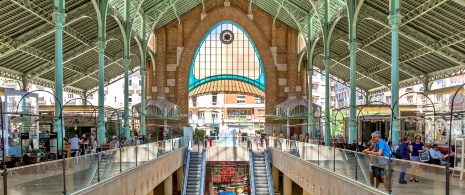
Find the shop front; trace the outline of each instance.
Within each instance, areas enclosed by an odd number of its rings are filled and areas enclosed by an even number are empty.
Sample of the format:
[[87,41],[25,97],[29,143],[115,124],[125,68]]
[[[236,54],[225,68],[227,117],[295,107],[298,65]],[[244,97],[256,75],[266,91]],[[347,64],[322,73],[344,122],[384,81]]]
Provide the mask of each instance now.
[[250,194],[249,169],[249,163],[246,161],[208,161],[207,164],[206,185],[208,188],[205,194],[212,195],[243,195]]

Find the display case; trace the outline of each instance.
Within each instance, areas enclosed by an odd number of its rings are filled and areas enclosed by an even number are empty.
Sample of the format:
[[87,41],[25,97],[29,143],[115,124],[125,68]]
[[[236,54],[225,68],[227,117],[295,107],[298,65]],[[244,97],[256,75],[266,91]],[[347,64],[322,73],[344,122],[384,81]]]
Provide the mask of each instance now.
[[462,180],[464,171],[465,171],[465,154],[465,147],[464,149],[465,142],[465,138],[457,138],[455,142],[455,148],[454,171],[454,176],[456,173],[455,174],[456,170],[460,177],[460,180]]

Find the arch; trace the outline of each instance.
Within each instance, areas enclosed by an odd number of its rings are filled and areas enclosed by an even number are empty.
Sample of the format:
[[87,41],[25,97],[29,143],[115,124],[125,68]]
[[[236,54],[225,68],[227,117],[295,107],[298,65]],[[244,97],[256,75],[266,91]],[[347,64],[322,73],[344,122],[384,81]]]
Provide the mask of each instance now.
[[188,81],[185,75],[189,75],[190,66],[195,53],[198,46],[211,27],[223,21],[231,21],[243,27],[246,32],[255,32],[250,34],[249,33],[249,38],[254,41],[257,51],[260,55],[263,64],[263,68],[266,73],[266,77],[265,84],[267,89],[265,92],[265,96],[267,104],[265,105],[267,113],[272,113],[273,108],[268,105],[274,105],[278,100],[278,78],[277,71],[270,48],[270,38],[266,36],[259,25],[255,20],[250,20],[246,13],[234,6],[228,7],[221,7],[211,10],[203,20],[199,20],[194,28],[190,32],[186,40],[190,40],[185,45],[180,58],[178,69],[176,72],[177,86],[175,89],[176,97],[176,101],[183,113],[187,113],[188,105]]
[[[226,79],[227,80],[236,80],[248,83],[253,85],[261,90],[265,91],[265,75],[262,61],[259,54],[253,41],[244,29],[236,23],[229,21],[222,21],[213,26],[206,34],[198,46],[195,53],[191,64],[189,76],[189,91],[190,91],[199,86],[208,82]],[[237,68],[232,66],[240,64],[227,65],[226,69],[220,68],[222,73],[223,69],[228,74],[217,74],[218,69],[212,68],[216,71],[213,74],[210,67],[210,71],[205,70],[204,78],[195,78],[198,76],[202,77],[199,69],[199,75],[197,75],[195,70],[198,65],[200,70],[202,67],[202,63],[200,60],[197,64],[198,57],[201,56],[201,53],[205,53],[204,55],[214,56],[215,55],[208,53],[214,50],[208,50],[210,46],[206,45],[205,51],[201,51],[205,44],[207,40],[213,41],[216,45],[219,41],[214,32],[218,33],[218,30],[222,30],[223,26],[227,30],[236,31],[235,27],[237,29],[239,38],[246,38],[243,42],[245,49],[245,44],[248,43],[253,47],[253,51],[249,51],[248,56],[251,52],[255,54],[255,58],[253,58],[253,61],[258,60],[259,69],[259,73],[258,78],[254,79],[249,77],[252,75],[245,75],[243,70],[242,76],[236,69],[236,74],[234,74],[234,70],[228,70],[228,68]],[[225,44],[220,43],[222,50],[230,50],[234,52],[233,46],[229,47]],[[226,54],[222,53],[219,55],[221,59],[225,56],[230,56],[231,54]],[[235,48],[240,47],[237,42],[230,45],[235,44]],[[231,28],[225,27],[228,25],[232,25]],[[240,37],[242,32],[245,37]],[[208,66],[207,61],[203,66]],[[211,57],[208,61],[211,62]],[[234,53],[232,55],[234,60]],[[245,63],[243,61],[243,66]],[[246,66],[249,68],[251,66]]]

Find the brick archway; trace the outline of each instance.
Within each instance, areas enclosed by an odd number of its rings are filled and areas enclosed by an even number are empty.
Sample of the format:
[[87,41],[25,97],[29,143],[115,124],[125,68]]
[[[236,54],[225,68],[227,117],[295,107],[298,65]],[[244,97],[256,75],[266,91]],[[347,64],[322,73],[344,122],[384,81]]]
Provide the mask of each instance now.
[[197,26],[191,31],[185,42],[184,48],[181,56],[178,69],[176,72],[177,89],[176,87],[176,104],[179,105],[182,113],[187,113],[188,107],[188,77],[193,57],[197,48],[204,37],[213,26],[223,21],[230,21],[234,22],[243,28],[248,34],[254,43],[261,57],[264,68],[266,81],[265,82],[266,88],[265,95],[266,103],[265,107],[266,113],[271,113],[273,108],[277,104],[278,84],[278,78],[277,69],[274,63],[272,54],[270,48],[270,42],[263,33],[254,21],[249,18],[246,13],[238,8],[230,6],[232,7],[221,7],[210,11],[204,19],[198,22]]

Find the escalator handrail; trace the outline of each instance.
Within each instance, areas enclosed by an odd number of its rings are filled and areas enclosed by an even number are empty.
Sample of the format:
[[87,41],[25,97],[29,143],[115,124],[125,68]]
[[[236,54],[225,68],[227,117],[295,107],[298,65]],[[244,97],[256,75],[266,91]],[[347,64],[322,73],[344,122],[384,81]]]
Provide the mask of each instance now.
[[254,171],[253,154],[251,147],[249,150],[249,163],[250,177],[251,189],[251,193],[252,195],[256,195],[255,178]]
[[184,176],[183,181],[182,190],[181,194],[184,195],[186,194],[187,190],[188,171],[189,167],[190,158],[191,148],[192,140],[189,140],[187,153],[186,155],[186,159],[184,171]]
[[199,191],[199,195],[204,195],[205,178],[206,164],[206,149],[204,148],[202,152],[202,160],[200,176],[200,182]]
[[274,195],[274,191],[273,184],[270,167],[269,157],[268,150],[266,149],[264,150],[266,170],[267,174],[267,178],[269,187],[269,191],[270,195]]
[[92,176],[90,177],[88,182],[86,183],[89,185],[91,185],[93,180],[97,175],[96,173],[97,173],[99,166],[99,164],[101,160],[102,155],[100,152],[98,155],[97,161],[97,165],[92,168],[92,172],[91,174]]
[[110,155],[105,164],[104,176],[108,176],[111,169],[111,164],[113,160],[115,155],[116,155],[116,150],[111,150],[109,155]]

